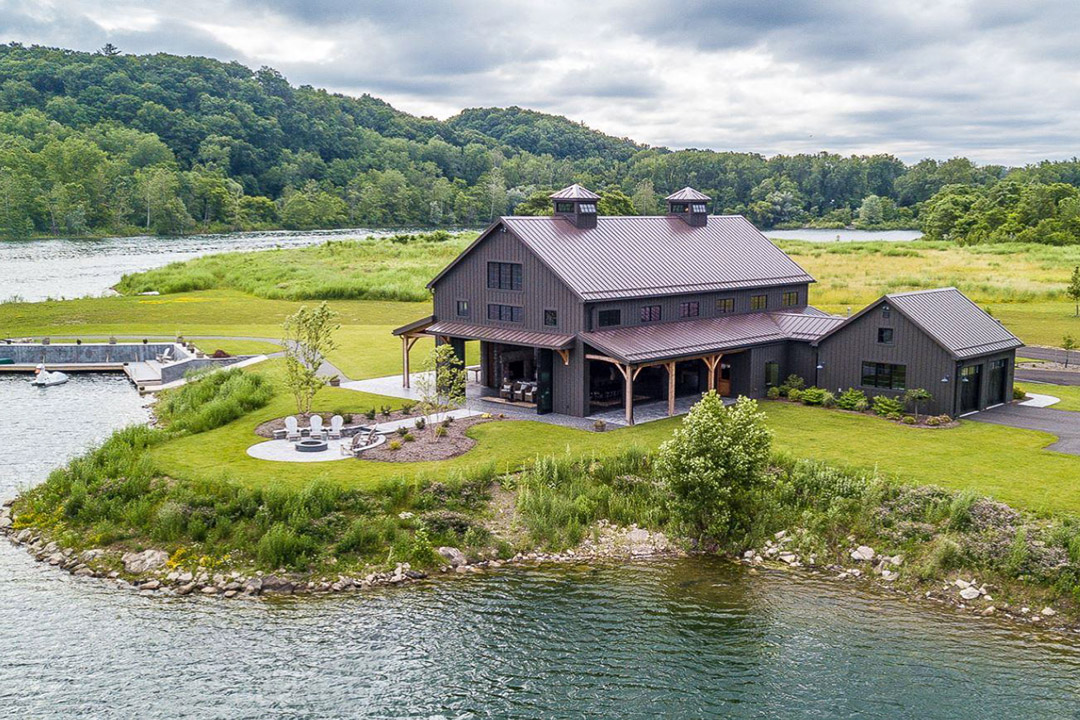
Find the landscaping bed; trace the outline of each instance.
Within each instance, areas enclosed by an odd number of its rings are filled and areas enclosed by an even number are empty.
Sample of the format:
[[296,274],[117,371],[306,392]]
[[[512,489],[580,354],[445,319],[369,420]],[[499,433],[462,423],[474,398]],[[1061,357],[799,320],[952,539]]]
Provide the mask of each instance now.
[[446,429],[445,435],[434,437],[434,429],[426,427],[422,429],[410,428],[388,435],[386,443],[358,455],[361,460],[405,463],[412,462],[447,460],[464,454],[476,445],[476,441],[466,433],[472,426],[493,421],[491,417],[476,416],[457,420],[438,426]]

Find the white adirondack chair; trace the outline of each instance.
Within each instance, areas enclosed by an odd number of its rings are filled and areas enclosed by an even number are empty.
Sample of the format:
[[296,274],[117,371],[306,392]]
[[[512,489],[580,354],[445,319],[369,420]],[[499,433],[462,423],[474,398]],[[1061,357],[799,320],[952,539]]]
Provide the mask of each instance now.
[[290,441],[297,441],[301,439],[301,435],[296,417],[292,416],[285,417],[286,439]]
[[313,415],[310,419],[310,431],[309,436],[316,439],[321,438],[322,432],[322,418],[318,415]]
[[334,439],[340,439],[342,436],[342,429],[345,421],[341,415],[334,415],[330,420],[329,438]]

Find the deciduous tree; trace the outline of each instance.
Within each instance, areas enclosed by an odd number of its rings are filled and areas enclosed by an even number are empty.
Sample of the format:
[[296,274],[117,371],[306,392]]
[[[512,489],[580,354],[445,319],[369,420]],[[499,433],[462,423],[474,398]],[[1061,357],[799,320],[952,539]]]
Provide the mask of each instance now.
[[340,327],[337,321],[338,315],[324,302],[314,308],[303,306],[295,313],[287,318],[283,326],[286,369],[286,385],[295,398],[298,412],[302,414],[310,413],[313,397],[327,380],[318,375],[318,371],[327,355],[338,347],[333,335]]

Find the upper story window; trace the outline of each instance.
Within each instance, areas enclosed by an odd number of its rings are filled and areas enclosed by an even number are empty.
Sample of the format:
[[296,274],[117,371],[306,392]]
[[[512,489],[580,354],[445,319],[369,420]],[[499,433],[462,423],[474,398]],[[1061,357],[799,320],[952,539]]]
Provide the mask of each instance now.
[[456,312],[457,316],[462,317],[469,317],[469,304],[467,300],[456,300]]
[[718,314],[722,314],[733,313],[735,310],[735,298],[720,298],[716,300],[716,310]]
[[768,303],[768,299],[767,295],[755,295],[750,297],[750,310],[762,310],[767,309]]
[[797,291],[789,291],[782,294],[782,306],[789,307],[799,305],[799,295]]
[[688,205],[684,203],[670,203],[670,212],[675,214],[686,213]]
[[558,325],[558,314],[556,309],[545,309],[543,315],[544,325],[553,327]]
[[493,289],[521,291],[522,287],[522,265],[518,263],[488,262],[488,288]]
[[581,203],[578,208],[578,214],[597,214],[597,208],[595,203]]
[[705,203],[695,203],[691,205],[691,211],[696,214],[703,214],[707,212]]
[[680,318],[698,317],[700,314],[700,309],[699,302],[695,301],[691,301],[689,302],[684,302],[680,303]]
[[565,213],[574,213],[574,203],[570,202],[558,201],[556,204],[556,212]]
[[492,320],[506,322],[521,323],[523,320],[523,307],[517,306],[498,304],[488,304],[488,320]]
[[884,344],[893,344],[893,337],[894,333],[893,328],[882,327],[877,330],[877,342]]
[[599,327],[611,327],[621,325],[621,310],[617,309],[608,309],[606,310],[600,310],[597,315],[597,323]]
[[887,319],[891,317],[891,307],[887,304],[883,304],[881,311],[881,316],[883,319]]
[[661,305],[648,305],[646,306],[642,306],[640,312],[640,320],[642,323],[653,322],[657,322],[661,320]]

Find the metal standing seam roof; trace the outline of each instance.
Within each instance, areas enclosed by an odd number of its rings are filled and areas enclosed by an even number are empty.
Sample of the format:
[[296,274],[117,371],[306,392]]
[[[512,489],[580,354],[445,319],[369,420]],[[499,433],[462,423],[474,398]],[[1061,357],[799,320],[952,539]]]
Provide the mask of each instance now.
[[708,201],[713,198],[688,186],[668,196],[665,200],[676,202],[682,201],[686,202],[693,201]]
[[1020,347],[1024,344],[998,321],[980,308],[957,289],[951,288],[917,291],[887,295],[885,299],[959,359]]
[[813,278],[741,216],[710,216],[705,226],[695,227],[674,216],[611,216],[598,218],[596,228],[580,228],[558,216],[511,216],[501,221],[583,300],[593,301],[815,282]]
[[954,287],[949,287],[886,295],[849,318],[843,323],[818,338],[819,342],[886,302],[911,321],[957,359],[963,359],[1020,347],[1024,344],[997,320],[984,311]]
[[809,341],[836,325],[843,323],[844,318],[819,314],[816,309],[806,313],[753,313],[685,321],[630,326],[581,334],[580,338],[590,345],[618,359],[631,364],[664,360],[723,351],[791,339]]
[[602,197],[578,184],[573,184],[569,186],[553,193],[548,197],[558,200],[590,200],[597,201]]
[[526,331],[498,326],[479,325],[449,322],[437,322],[426,328],[425,332],[430,335],[439,335],[463,339],[491,341],[509,344],[562,350],[572,346],[574,342],[574,335]]

